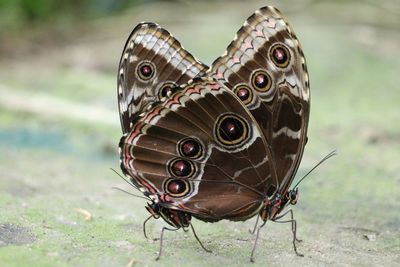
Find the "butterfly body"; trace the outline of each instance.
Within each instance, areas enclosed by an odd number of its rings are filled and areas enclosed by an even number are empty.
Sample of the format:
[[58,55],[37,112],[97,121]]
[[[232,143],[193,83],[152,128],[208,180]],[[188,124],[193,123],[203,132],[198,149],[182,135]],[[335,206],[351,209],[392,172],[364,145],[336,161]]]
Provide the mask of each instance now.
[[257,11],[247,20],[223,55],[215,60],[209,67],[199,61],[183,48],[177,40],[165,30],[153,23],[141,23],[132,32],[125,46],[120,62],[118,82],[118,100],[123,136],[120,141],[121,170],[150,201],[147,208],[154,218],[162,218],[174,228],[188,228],[192,217],[208,222],[215,222],[221,220],[243,221],[258,215],[263,221],[279,219],[284,208],[289,204],[295,204],[298,196],[297,189],[289,189],[298,168],[306,142],[309,111],[309,82],[304,56],[298,41],[291,28],[274,7],[264,7]]

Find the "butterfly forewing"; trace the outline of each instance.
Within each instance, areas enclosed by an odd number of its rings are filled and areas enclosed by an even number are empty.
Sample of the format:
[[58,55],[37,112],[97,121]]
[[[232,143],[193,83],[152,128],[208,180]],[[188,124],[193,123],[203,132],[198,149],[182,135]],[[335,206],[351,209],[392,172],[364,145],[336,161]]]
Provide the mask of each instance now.
[[166,30],[153,23],[140,23],[132,32],[125,45],[120,61],[118,79],[118,98],[121,126],[124,134],[132,130],[132,122],[135,121],[140,113],[144,112],[149,105],[172,93],[178,89],[180,85],[184,84],[194,77],[202,74],[206,71],[207,67],[196,59],[182,47],[178,41]]
[[208,73],[232,90],[253,115],[260,127],[271,151],[277,178],[279,183],[279,193],[285,193],[294,177],[302,156],[306,138],[309,113],[309,81],[303,53],[299,43],[292,29],[283,18],[278,10],[272,7],[264,7],[253,14],[238,32],[226,52],[213,63]]

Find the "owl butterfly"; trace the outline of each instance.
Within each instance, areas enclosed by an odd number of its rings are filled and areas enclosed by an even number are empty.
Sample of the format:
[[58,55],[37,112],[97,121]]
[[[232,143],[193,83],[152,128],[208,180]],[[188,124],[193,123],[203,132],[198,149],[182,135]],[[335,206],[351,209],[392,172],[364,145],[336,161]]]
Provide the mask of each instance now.
[[[288,204],[295,204],[298,196],[297,187],[289,189],[301,160],[306,141],[309,112],[309,83],[305,59],[299,43],[293,31],[277,9],[265,6],[248,18],[222,56],[218,58],[208,67],[193,57],[170,33],[153,23],[141,23],[132,32],[126,44],[120,61],[118,81],[118,100],[123,135],[119,144],[122,171],[149,201],[147,208],[153,218],[161,217],[171,226],[161,229],[160,257],[164,230],[192,229],[196,238],[200,243],[191,224],[191,217],[207,222],[214,222],[224,219],[235,221],[244,221],[257,215],[264,222],[255,229],[257,234],[252,253],[252,260],[260,230],[268,220],[279,222],[290,222],[292,226],[294,251],[299,255],[296,248],[296,223],[291,210],[282,212]],[[281,220],[285,215],[291,215],[289,220]]]

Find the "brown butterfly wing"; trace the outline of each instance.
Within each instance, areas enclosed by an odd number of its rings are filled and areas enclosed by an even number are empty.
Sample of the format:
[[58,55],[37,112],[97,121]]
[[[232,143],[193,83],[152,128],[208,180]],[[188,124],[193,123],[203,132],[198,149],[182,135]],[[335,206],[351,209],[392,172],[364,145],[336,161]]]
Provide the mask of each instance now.
[[168,90],[173,90],[178,86],[184,84],[197,75],[203,74],[208,67],[200,62],[184,49],[178,41],[166,30],[153,23],[140,23],[131,33],[126,43],[120,60],[118,76],[118,99],[121,124],[123,133],[128,133],[131,129],[131,124],[139,114],[145,110],[148,105],[160,100],[164,96]]
[[214,62],[209,70],[209,74],[231,89],[242,101],[253,115],[262,130],[271,151],[279,183],[279,193],[285,193],[293,179],[301,160],[306,140],[309,111],[309,83],[305,60],[301,47],[293,31],[277,9],[270,7],[264,7],[254,13],[239,31],[225,53]]
[[131,132],[124,135],[120,142],[121,168],[143,192],[164,207],[187,212],[202,220],[209,221],[217,221],[222,219],[245,220],[258,212],[266,195],[272,195],[277,186],[271,175],[270,155],[264,138],[254,118],[232,93],[211,78],[198,78],[183,90],[174,94],[168,99],[152,108],[134,124]]

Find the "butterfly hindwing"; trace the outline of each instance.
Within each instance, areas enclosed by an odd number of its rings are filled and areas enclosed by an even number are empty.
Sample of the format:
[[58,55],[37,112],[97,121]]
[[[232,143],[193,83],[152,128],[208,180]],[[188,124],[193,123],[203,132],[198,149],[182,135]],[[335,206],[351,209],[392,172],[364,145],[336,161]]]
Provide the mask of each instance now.
[[182,47],[180,43],[167,31],[154,23],[140,23],[132,32],[125,45],[121,58],[119,66],[118,83],[118,99],[121,123],[123,133],[128,133],[131,129],[131,124],[141,112],[145,111],[148,105],[154,103],[167,95],[168,91],[174,92],[181,85],[186,83],[195,76],[203,74],[206,70],[207,66],[201,63]]
[[[190,83],[181,91],[174,94],[168,99],[152,108],[134,124],[131,132],[124,135],[120,142],[121,154],[121,167],[137,186],[157,200],[164,207],[187,212],[200,219],[207,221],[217,221],[222,219],[241,220],[247,219],[258,212],[266,195],[273,193],[277,186],[271,175],[270,156],[265,140],[254,118],[231,92],[211,78],[199,78]],[[236,197],[240,192],[240,198]]]
[[280,186],[280,192],[284,193],[288,188],[301,160],[306,139],[309,111],[309,81],[304,56],[299,43],[293,31],[277,9],[270,7],[264,7],[255,12],[245,23],[239,31],[225,53],[214,62],[210,68],[209,75],[215,78],[234,92],[253,115],[259,125],[270,148]]

